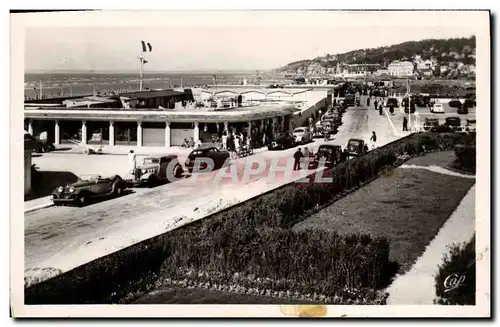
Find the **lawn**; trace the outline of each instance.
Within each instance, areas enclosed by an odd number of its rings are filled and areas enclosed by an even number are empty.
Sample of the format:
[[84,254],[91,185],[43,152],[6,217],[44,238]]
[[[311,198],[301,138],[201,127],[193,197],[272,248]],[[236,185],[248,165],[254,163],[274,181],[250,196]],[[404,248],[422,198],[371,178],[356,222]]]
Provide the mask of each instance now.
[[[399,272],[407,271],[437,233],[441,227],[458,205],[471,186],[475,183],[475,179],[451,176],[420,169],[407,169],[397,168],[367,185],[341,199],[330,206],[314,214],[307,219],[293,226],[293,230],[314,229],[325,229],[334,230],[341,234],[364,233],[388,238],[390,242],[390,259],[399,265]],[[434,154],[408,161],[406,164],[432,165],[446,166],[450,158],[449,154],[443,153],[439,155]]]

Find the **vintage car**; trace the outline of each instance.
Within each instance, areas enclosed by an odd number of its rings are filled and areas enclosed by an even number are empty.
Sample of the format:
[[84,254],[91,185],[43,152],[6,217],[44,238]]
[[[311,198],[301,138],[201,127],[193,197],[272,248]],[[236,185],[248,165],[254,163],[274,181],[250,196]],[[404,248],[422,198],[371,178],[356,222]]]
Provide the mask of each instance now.
[[313,127],[312,132],[312,137],[315,138],[320,138],[324,136],[323,133],[323,128],[320,121]]
[[336,134],[338,131],[338,125],[331,119],[327,119],[322,121],[321,120],[321,124],[323,132],[323,137],[326,133],[327,136],[329,136],[332,134]]
[[476,103],[475,99],[466,99],[464,102],[463,106],[466,108],[471,108],[476,107]]
[[292,134],[288,133],[277,133],[274,138],[270,143],[268,146],[268,150],[282,150],[294,147],[296,145],[295,138]]
[[477,132],[476,131],[476,120],[474,119],[467,119],[465,128],[466,132],[473,133]]
[[388,98],[387,103],[386,101],[385,107],[391,107],[391,106],[395,108],[398,108],[399,107],[399,103],[397,99],[395,98]]
[[56,205],[75,204],[79,206],[85,206],[92,200],[97,198],[106,197],[113,195],[118,196],[122,195],[127,186],[126,182],[118,175],[114,175],[106,178],[96,174],[87,174],[85,175],[81,175],[76,182],[65,186],[60,186],[51,193],[53,203]]
[[364,140],[360,139],[349,139],[347,146],[344,150],[347,157],[355,157],[364,155],[368,150]]
[[293,134],[296,143],[303,144],[307,143],[311,141],[312,141],[312,136],[310,131],[308,127],[298,127],[294,129]]
[[462,104],[459,108],[458,106],[457,113],[458,114],[466,114],[470,113],[468,111],[468,109],[465,104],[463,106]]
[[314,156],[314,160],[309,162],[309,169],[313,169],[318,168],[320,162],[324,159],[324,165],[327,167],[331,167],[343,160],[343,153],[340,145],[323,144],[319,146],[317,153]]
[[126,181],[129,186],[138,186],[147,185],[148,187],[152,187],[164,182],[171,182],[171,177],[178,178],[182,177],[183,169],[178,160],[177,155],[169,154],[171,155],[161,155],[149,156],[143,159],[140,165],[136,169],[136,173],[127,176]]
[[445,120],[444,126],[449,127],[452,131],[456,132],[458,131],[462,131],[461,120],[459,117],[447,117]]
[[429,131],[433,129],[434,127],[438,127],[439,125],[439,119],[437,118],[425,118],[425,123],[424,121],[423,127],[425,131]]
[[412,102],[410,106],[411,107],[405,106],[404,109],[404,113],[415,113],[416,109],[416,105],[415,102]]
[[462,102],[461,104],[460,100],[452,100],[450,101],[449,101],[448,105],[450,106],[448,107],[455,108],[460,108],[462,106]]
[[[211,159],[214,165],[213,169],[218,169],[224,166],[225,162],[231,157],[228,151],[220,150],[216,147],[202,147],[192,151],[188,156],[185,162],[185,166],[189,173],[192,173],[193,171],[196,158],[204,158]],[[202,161],[199,168],[205,170],[207,167],[207,163]]]
[[436,103],[434,105],[430,107],[431,114],[432,113],[444,113],[444,108],[442,104]]

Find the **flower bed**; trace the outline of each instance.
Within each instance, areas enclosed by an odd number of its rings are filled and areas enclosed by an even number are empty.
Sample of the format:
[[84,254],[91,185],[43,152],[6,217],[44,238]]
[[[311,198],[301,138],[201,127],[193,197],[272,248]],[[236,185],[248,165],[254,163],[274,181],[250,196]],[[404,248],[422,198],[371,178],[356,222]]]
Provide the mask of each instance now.
[[328,231],[291,231],[290,227],[302,220],[311,212],[331,203],[348,192],[372,180],[389,167],[400,165],[409,157],[433,150],[451,150],[455,145],[474,142],[475,138],[460,134],[423,133],[410,136],[369,152],[365,156],[342,163],[327,172],[334,179],[329,183],[304,183],[290,184],[254,199],[243,203],[163,235],[145,241],[95,261],[52,279],[28,288],[25,293],[26,303],[118,303],[129,294],[149,290],[160,275],[173,279],[185,279],[187,271],[203,271],[207,273],[204,282],[225,285],[231,284],[235,273],[273,281],[264,288],[276,291],[292,290],[357,301],[370,298],[378,302],[378,297],[370,295],[376,290],[385,287],[390,278],[389,245],[387,240],[366,235],[351,235],[341,236]]

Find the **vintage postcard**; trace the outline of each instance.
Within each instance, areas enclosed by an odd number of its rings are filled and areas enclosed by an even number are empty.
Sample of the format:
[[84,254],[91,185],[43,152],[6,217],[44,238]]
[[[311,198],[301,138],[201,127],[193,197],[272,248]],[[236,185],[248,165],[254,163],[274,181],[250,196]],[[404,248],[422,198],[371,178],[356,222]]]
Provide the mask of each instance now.
[[165,11],[115,11],[11,13],[11,176],[24,176],[24,198],[21,183],[11,183],[11,310],[15,317],[490,317],[490,11]]

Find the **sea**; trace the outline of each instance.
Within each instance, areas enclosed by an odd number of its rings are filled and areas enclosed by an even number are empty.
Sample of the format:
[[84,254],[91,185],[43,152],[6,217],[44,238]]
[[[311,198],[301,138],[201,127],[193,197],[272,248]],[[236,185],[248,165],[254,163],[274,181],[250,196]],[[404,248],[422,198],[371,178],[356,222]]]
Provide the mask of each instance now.
[[[93,94],[94,90],[97,94],[106,95],[115,92],[121,93],[135,91],[139,91],[139,78],[138,73],[100,73],[96,72],[84,73],[77,73],[58,72],[54,73],[25,73],[24,89],[25,99],[38,99],[40,95],[40,85],[43,98],[88,95]],[[226,84],[231,85],[238,84],[242,84],[245,79],[249,85],[257,81],[261,83],[272,81],[268,79],[263,81],[263,77],[255,73],[206,73],[174,72],[176,73],[144,73],[143,80],[143,90],[152,89],[165,89],[181,87],[206,87],[215,83],[220,85]]]

